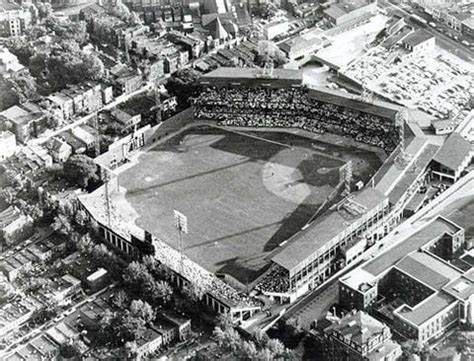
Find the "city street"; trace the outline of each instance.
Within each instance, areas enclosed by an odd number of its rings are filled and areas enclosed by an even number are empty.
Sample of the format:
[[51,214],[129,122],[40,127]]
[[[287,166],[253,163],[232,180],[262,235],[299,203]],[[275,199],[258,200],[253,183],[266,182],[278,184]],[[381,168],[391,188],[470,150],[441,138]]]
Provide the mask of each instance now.
[[[458,56],[462,59],[468,61],[473,61],[474,57],[474,53],[466,46],[460,42],[454,40],[439,30],[428,25],[421,27],[427,32],[435,36],[437,40],[437,44],[441,47]],[[396,15],[404,17],[407,24],[420,29],[420,24],[418,24],[411,19],[410,20],[411,13],[398,6],[395,5],[386,0],[380,0],[378,3],[380,7],[386,10],[389,15]],[[423,18],[429,22],[433,21],[427,14],[419,10],[414,10],[413,13]]]

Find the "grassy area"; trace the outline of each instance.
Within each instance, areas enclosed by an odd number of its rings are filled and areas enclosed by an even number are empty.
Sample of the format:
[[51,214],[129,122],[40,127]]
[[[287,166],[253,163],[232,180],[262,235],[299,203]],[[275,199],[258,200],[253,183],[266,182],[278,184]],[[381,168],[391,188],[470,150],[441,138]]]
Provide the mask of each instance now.
[[344,158],[350,153],[343,147],[331,146],[331,154],[315,146],[315,141],[290,134],[279,132],[274,134],[256,133],[239,133],[208,127],[194,127],[183,132],[140,156],[139,162],[119,175],[119,184],[127,189],[126,199],[136,213],[138,225],[158,236],[175,248],[179,249],[179,238],[174,227],[173,210],[178,210],[188,217],[189,234],[183,236],[183,249],[188,256],[212,272],[227,273],[244,282],[250,282],[262,272],[269,263],[264,257],[281,243],[300,229],[334,189],[339,180],[339,167],[345,163]]

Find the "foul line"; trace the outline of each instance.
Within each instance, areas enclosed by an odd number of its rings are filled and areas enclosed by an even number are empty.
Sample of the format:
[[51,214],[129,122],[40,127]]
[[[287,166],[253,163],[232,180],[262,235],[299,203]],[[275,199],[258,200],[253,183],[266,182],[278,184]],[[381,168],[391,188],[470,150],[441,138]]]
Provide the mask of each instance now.
[[275,141],[264,138],[251,134],[246,133],[231,129],[217,126],[213,125],[210,126],[219,129],[224,130],[228,132],[232,132],[240,135],[260,140],[279,145],[280,146],[286,147],[291,149],[293,146]]

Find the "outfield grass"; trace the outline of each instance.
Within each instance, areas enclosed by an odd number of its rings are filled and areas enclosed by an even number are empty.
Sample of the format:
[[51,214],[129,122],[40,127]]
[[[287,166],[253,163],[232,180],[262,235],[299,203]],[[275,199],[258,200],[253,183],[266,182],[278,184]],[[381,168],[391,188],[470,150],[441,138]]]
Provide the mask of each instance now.
[[[159,237],[179,250],[179,238],[174,228],[173,208],[187,215],[189,234],[183,237],[184,253],[210,271],[230,274],[242,282],[252,282],[268,264],[264,256],[301,228],[334,189],[339,180],[339,167],[343,165],[352,150],[313,141],[287,133],[266,133],[258,132],[242,134],[209,127],[196,127],[184,131],[168,141],[140,155],[139,161],[119,175],[119,184],[127,190],[126,199],[138,216],[136,221],[138,225]],[[360,163],[357,172],[368,176],[374,171],[372,161]],[[364,158],[358,152],[353,161]]]

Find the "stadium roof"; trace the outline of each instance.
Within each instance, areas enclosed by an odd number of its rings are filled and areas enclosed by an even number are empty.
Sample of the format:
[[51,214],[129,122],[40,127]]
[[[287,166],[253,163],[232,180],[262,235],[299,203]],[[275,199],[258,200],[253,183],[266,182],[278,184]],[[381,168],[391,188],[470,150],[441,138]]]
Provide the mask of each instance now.
[[395,119],[395,116],[403,107],[384,101],[375,100],[372,102],[365,102],[361,100],[359,96],[355,96],[338,90],[334,90],[322,87],[311,87],[309,94],[312,98],[322,102],[326,102],[344,107],[379,116],[392,119]]
[[406,170],[400,179],[396,181],[395,185],[388,195],[389,199],[392,204],[396,204],[402,197],[407,191],[415,181],[425,170],[440,147],[432,144],[428,144],[422,152],[416,159],[414,163]]
[[409,253],[414,251],[423,246],[436,239],[438,239],[446,233],[451,234],[461,230],[456,224],[448,220],[443,217],[439,216],[421,229],[397,245],[373,260],[362,267],[365,271],[370,272],[372,275],[377,276],[388,270],[405,256]]
[[396,268],[411,276],[413,278],[439,291],[444,286],[461,275],[461,272],[456,270],[452,267],[429,254],[424,252],[414,252],[401,260],[396,266]]
[[348,199],[346,199],[338,205],[337,209],[332,210],[322,217],[313,223],[305,230],[298,233],[272,257],[272,261],[289,270],[291,270],[317,251],[342,232],[351,224],[358,220],[364,214],[381,204],[387,198],[372,188],[367,188],[354,196],[353,201],[359,204],[364,211],[363,213],[355,214],[350,208]]
[[199,81],[200,84],[206,84],[216,86],[228,86],[234,84],[245,86],[261,86],[265,85],[278,88],[278,87],[301,86],[303,81],[303,74],[301,70],[279,69],[280,68],[274,69],[271,76],[264,75],[263,69],[251,68],[237,68],[221,67],[202,76]]
[[[376,189],[382,193],[388,196],[395,188],[398,182],[403,176],[408,169],[406,168],[401,169],[401,168],[394,166],[390,166],[385,173],[382,178],[378,181],[376,185]],[[426,138],[418,137],[414,137],[413,139],[406,148],[406,153],[418,158],[425,148],[427,146],[428,142]]]
[[434,158],[435,161],[451,169],[457,170],[462,164],[465,160],[472,152],[472,148],[471,144],[458,133],[452,133],[449,137]]
[[405,319],[414,324],[419,326],[437,314],[456,301],[453,297],[443,293],[435,293],[416,305],[415,307],[411,308],[410,306],[406,305],[401,306],[400,308],[394,311],[394,313],[403,319]]

